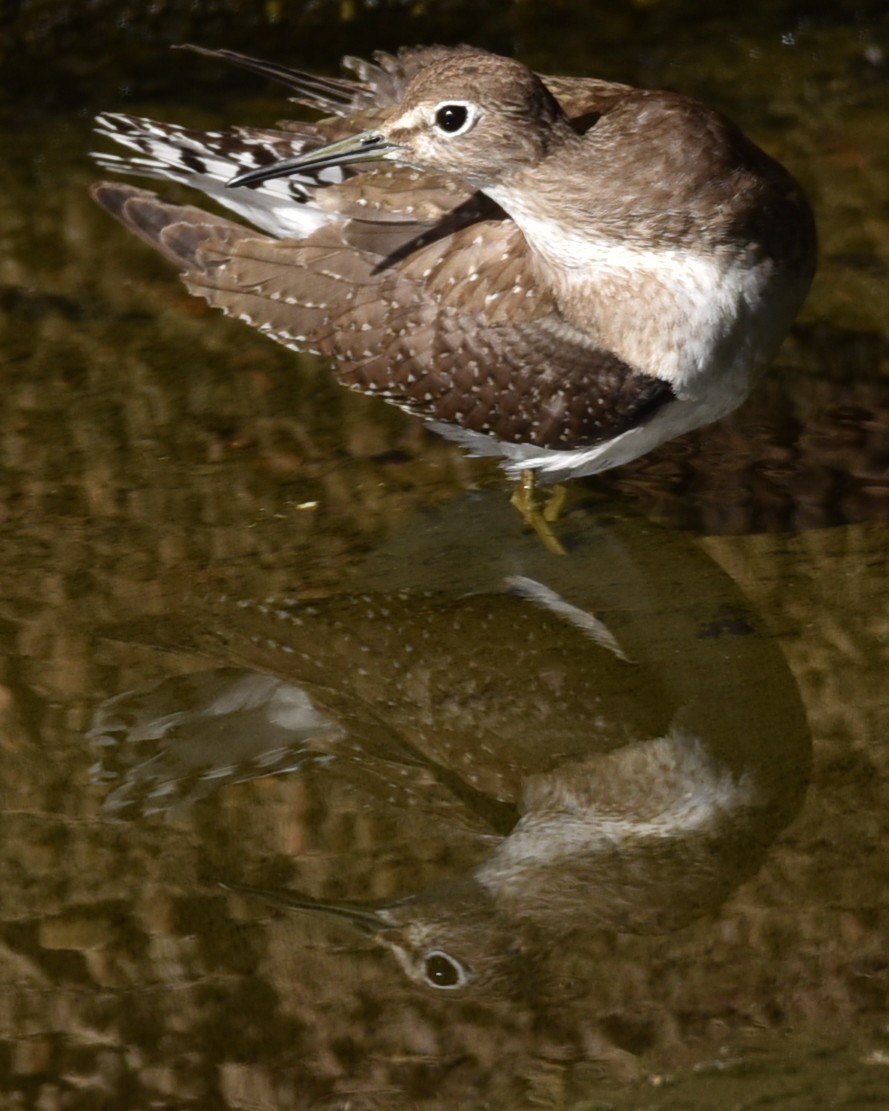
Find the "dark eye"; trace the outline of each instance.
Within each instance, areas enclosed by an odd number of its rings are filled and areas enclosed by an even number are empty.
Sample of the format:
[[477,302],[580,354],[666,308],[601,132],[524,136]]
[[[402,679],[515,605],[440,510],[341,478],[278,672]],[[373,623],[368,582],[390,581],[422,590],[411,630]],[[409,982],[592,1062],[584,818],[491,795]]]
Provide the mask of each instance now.
[[428,983],[432,986],[442,988],[450,988],[461,986],[468,980],[467,971],[456,961],[441,951],[436,951],[426,955],[424,959],[424,975]]
[[435,123],[439,129],[449,134],[459,132],[466,125],[468,118],[468,110],[465,105],[455,104],[445,104],[438,108],[435,115]]

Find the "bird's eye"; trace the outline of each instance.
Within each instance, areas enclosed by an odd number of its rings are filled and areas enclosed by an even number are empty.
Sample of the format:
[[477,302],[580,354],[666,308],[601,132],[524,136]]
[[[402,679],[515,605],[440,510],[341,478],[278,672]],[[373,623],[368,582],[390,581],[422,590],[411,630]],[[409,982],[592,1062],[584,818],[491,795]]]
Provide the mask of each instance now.
[[426,980],[429,985],[437,988],[452,989],[461,987],[469,981],[470,977],[469,971],[460,963],[442,951],[436,950],[426,954],[423,959],[423,973]]
[[439,105],[436,109],[434,115],[434,123],[437,130],[441,133],[451,136],[462,134],[471,129],[476,119],[476,114],[470,110],[470,106],[466,104],[446,102]]

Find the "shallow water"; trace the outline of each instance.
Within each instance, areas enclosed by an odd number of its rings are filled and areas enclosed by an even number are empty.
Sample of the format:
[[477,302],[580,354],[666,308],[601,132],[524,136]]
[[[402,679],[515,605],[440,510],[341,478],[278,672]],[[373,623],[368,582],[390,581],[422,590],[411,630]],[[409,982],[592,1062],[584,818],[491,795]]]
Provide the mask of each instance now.
[[[3,858],[0,963],[0,1102],[25,1107],[857,1107],[889,1102],[887,607],[889,416],[886,307],[888,256],[885,22],[829,26],[815,19],[755,34],[716,22],[676,33],[675,47],[597,54],[574,39],[563,68],[681,88],[717,103],[794,170],[811,194],[822,235],[822,264],[810,302],[767,378],[739,414],[601,480],[577,485],[560,529],[571,554],[559,561],[523,532],[495,466],[466,457],[401,413],[338,388],[317,360],[298,359],[188,297],[168,269],[88,202],[89,110],[42,110],[0,136],[0,376],[0,586]],[[342,920],[220,888],[219,881],[352,903],[415,899],[389,912],[474,974],[465,992],[412,980],[401,935],[369,937]],[[255,97],[215,108],[191,103],[188,62],[178,56],[153,106],[132,89],[109,107],[200,123],[272,121],[281,106]],[[514,832],[519,811],[548,820],[560,845]],[[547,801],[568,785],[583,801],[569,821]],[[546,36],[526,48],[540,66],[560,68]],[[133,690],[150,692],[100,711],[104,701]]]

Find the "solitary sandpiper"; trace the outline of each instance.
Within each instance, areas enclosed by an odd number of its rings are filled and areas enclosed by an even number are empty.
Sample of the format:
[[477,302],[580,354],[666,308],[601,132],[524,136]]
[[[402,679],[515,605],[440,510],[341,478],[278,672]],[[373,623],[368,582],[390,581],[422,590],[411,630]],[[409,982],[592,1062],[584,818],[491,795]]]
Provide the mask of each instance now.
[[295,91],[295,100],[330,115],[320,122],[203,132],[113,113],[99,116],[100,130],[134,152],[131,156],[97,155],[103,168],[192,185],[261,231],[195,207],[171,203],[130,185],[99,183],[93,196],[117,218],[181,267],[188,289],[292,349],[314,351],[331,359],[341,383],[400,405],[476,454],[501,455],[506,471],[550,482],[586,475],[628,462],[669,439],[728,414],[746,397],[756,374],[775,352],[807,293],[815,264],[815,230],[809,205],[794,178],[722,116],[687,96],[586,78],[542,77],[516,61],[467,47],[406,49],[368,62],[344,59],[354,78],[319,77],[226,51],[192,48],[279,80]]
[[[600,541],[570,597],[526,576],[511,576],[491,590],[364,592],[311,599],[204,599],[114,630],[114,638],[190,656],[188,669],[154,686],[117,695],[98,708],[90,734],[99,755],[93,778],[110,788],[103,811],[115,820],[162,814],[181,820],[192,804],[203,810],[197,844],[212,880],[249,876],[293,875],[297,890],[252,893],[354,926],[392,953],[411,982],[436,992],[491,993],[533,984],[550,951],[584,944],[600,932],[668,933],[714,912],[736,886],[756,871],[774,838],[795,814],[804,796],[810,746],[802,705],[781,652],[732,583],[685,538],[652,532],[632,521],[595,530]],[[327,858],[328,898],[363,892],[376,869],[390,876],[387,898],[363,903],[319,900],[299,891],[319,848]],[[337,805],[366,819],[384,815],[383,845],[349,863]],[[269,788],[269,776],[307,777],[307,795],[280,794]],[[393,894],[394,830],[411,859]],[[262,836],[235,840],[254,804]],[[586,607],[596,600],[616,621],[607,629]],[[259,793],[231,791],[252,779],[266,782]],[[194,671],[197,658],[214,670]],[[211,801],[223,787],[228,802]]]

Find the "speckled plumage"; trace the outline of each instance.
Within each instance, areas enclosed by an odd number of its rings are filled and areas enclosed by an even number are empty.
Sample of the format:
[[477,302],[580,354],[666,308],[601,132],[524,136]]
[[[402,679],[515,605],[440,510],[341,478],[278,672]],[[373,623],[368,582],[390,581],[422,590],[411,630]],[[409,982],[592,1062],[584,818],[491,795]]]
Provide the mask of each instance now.
[[[540,78],[516,62],[466,48],[431,48],[378,56],[376,65],[346,60],[358,79],[317,78],[222,51],[219,55],[289,84],[301,102],[335,116],[317,124],[282,124],[279,129],[200,132],[120,115],[102,115],[99,127],[136,157],[97,156],[106,168],[175,180],[200,189],[269,235],[191,206],[173,205],[134,187],[102,182],[93,193],[114,215],[181,267],[188,289],[291,348],[329,356],[342,383],[417,413],[476,452],[505,454],[509,470],[535,468],[545,480],[590,473],[634,458],[674,435],[717,418],[744,400],[755,372],[772,355],[809,287],[814,257],[814,232],[806,200],[789,175],[719,116],[688,98],[582,78]],[[445,104],[468,112],[468,126],[457,136],[439,130],[435,113]],[[345,142],[355,160],[335,152]],[[226,187],[235,174],[246,186]]]

